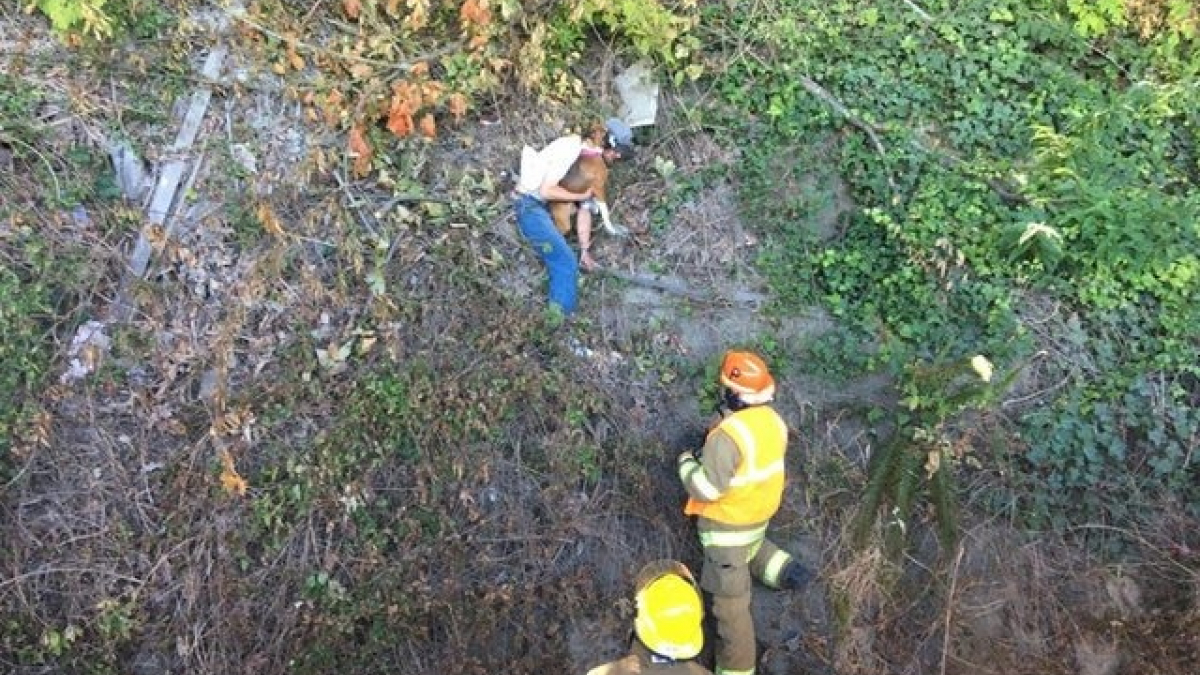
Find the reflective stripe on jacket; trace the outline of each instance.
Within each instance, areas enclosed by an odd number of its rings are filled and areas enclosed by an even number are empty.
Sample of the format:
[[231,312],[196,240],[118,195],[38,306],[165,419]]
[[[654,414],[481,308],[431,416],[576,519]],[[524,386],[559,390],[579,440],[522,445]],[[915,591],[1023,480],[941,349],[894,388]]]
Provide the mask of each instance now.
[[780,507],[785,480],[784,462],[787,440],[787,427],[781,417],[769,406],[763,405],[748,408],[732,413],[720,422],[709,434],[723,433],[734,441],[740,454],[740,461],[727,489],[710,502],[690,497],[685,507],[685,514],[698,515],[717,522],[732,525],[750,525],[766,523]]

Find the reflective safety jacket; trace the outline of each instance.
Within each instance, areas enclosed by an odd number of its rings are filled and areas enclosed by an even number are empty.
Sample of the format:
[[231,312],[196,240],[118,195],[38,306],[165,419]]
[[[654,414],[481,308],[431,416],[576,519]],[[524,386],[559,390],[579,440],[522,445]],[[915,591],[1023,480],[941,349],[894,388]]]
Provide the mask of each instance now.
[[[767,404],[747,408],[727,415],[708,435],[701,460],[684,458],[679,464],[679,475],[690,495],[684,511],[724,525],[737,527],[764,524],[774,515],[780,506],[785,482],[784,459],[788,434],[786,422]],[[719,474],[728,473],[723,467],[733,468],[729,478]],[[731,441],[736,450],[723,449],[730,445],[726,440]]]

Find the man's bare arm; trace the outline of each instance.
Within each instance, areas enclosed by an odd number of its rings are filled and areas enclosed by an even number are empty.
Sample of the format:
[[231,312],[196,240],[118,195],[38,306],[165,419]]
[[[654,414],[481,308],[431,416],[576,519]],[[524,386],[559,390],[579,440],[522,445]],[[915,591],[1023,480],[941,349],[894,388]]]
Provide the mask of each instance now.
[[567,201],[574,202],[583,201],[590,198],[592,195],[591,187],[586,192],[578,193],[570,191],[554,182],[546,181],[539,188],[539,194],[544,200],[551,201]]

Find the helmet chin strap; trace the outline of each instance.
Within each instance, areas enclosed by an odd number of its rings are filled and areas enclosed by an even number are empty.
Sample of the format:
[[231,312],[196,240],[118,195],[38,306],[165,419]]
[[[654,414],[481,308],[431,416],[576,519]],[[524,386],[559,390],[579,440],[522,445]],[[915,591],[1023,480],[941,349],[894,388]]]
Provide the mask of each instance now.
[[722,394],[721,399],[717,405],[717,412],[723,414],[727,411],[732,412],[736,412],[749,406],[741,399],[740,395],[729,387],[722,387]]

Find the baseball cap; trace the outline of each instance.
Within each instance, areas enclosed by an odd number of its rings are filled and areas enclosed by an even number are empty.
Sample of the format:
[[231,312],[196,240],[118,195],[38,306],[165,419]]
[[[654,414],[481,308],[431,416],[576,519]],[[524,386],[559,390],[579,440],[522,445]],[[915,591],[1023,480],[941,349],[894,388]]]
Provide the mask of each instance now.
[[632,158],[634,154],[633,139],[633,133],[629,126],[624,122],[617,118],[610,118],[604,123],[607,131],[606,145],[618,151],[623,159],[627,159]]

